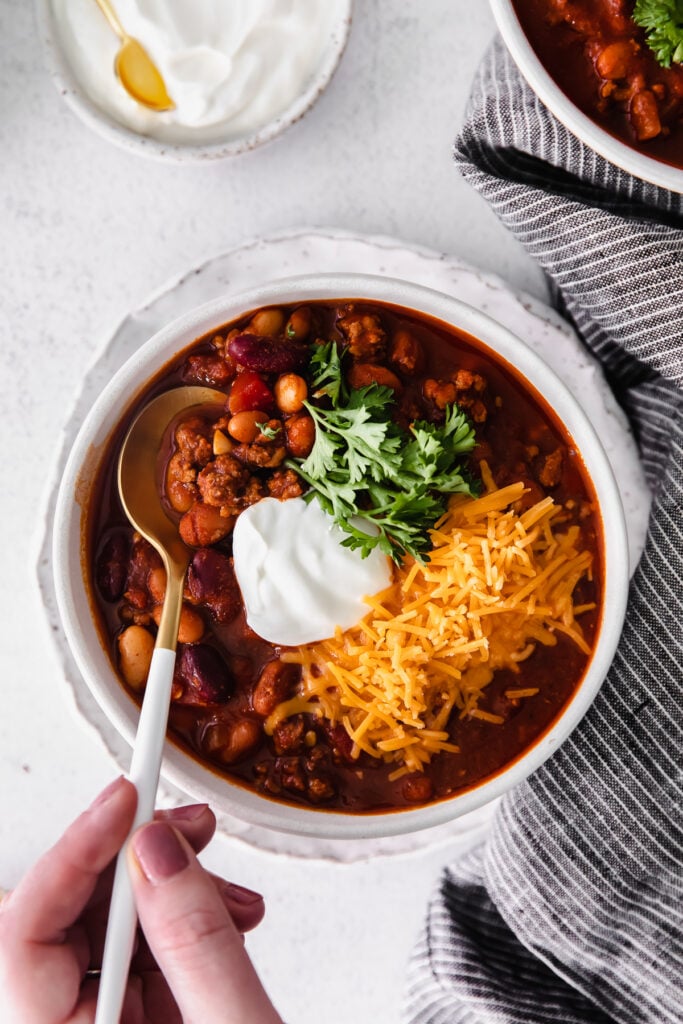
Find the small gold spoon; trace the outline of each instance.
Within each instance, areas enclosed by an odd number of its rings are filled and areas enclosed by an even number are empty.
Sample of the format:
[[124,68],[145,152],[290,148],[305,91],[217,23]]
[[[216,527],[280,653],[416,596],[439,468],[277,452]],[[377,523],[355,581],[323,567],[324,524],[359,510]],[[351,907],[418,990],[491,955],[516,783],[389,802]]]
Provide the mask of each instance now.
[[[123,442],[118,462],[118,491],[125,513],[133,526],[160,554],[167,576],[166,593],[141,709],[129,775],[138,792],[138,804],[131,832],[152,819],[159,776],[170,701],[185,576],[192,552],[180,539],[177,525],[168,517],[159,494],[157,466],[164,434],[175,417],[197,406],[225,404],[226,395],[211,388],[188,386],[162,393],[145,406],[131,426]],[[127,870],[124,846],[118,857],[109,913],[96,1014],[96,1024],[118,1024],[132,954],[137,918]]]
[[168,94],[162,75],[141,43],[127,34],[109,0],[95,0],[113,30],[119,38],[121,45],[115,60],[115,71],[124,89],[139,103],[153,110],[160,112],[175,109],[175,104]]

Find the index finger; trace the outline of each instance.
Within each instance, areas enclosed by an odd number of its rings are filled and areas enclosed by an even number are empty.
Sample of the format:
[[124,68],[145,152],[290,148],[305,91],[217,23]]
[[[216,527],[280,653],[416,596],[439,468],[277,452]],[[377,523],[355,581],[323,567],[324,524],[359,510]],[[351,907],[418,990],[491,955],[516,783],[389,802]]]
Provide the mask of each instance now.
[[119,778],[102,792],[88,809],[73,822],[54,846],[38,860],[3,904],[0,913],[12,921],[12,933],[16,940],[43,943],[62,941],[65,930],[74,923],[90,899],[100,874],[122,846],[132,826],[137,800],[135,786],[124,778]]

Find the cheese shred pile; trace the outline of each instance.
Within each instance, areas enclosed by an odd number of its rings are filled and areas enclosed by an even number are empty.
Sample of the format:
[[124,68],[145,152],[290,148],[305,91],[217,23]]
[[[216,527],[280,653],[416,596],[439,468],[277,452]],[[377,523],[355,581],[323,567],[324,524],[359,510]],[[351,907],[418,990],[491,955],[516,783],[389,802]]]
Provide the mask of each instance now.
[[[497,490],[485,464],[481,464],[489,493],[477,499],[456,497],[432,532],[433,549],[426,565],[408,561],[398,572],[391,588],[366,600],[371,612],[357,626],[323,642],[306,645],[283,655],[283,660],[302,664],[302,678],[298,696],[276,709],[265,727],[271,729],[286,716],[305,710],[344,725],[355,749],[397,765],[390,778],[423,769],[435,753],[460,749],[451,741],[448,724],[452,714],[500,724],[504,718],[478,707],[496,669],[506,668],[521,675],[521,666],[538,644],[555,645],[558,633],[566,634],[585,654],[591,654],[576,618],[595,605],[574,606],[572,594],[581,577],[591,577],[592,554],[580,548],[580,528],[575,525],[553,528],[553,520],[562,519],[562,509],[548,496],[520,514],[511,508],[525,493],[521,482]],[[510,700],[534,697],[538,688],[521,686],[504,691]]]

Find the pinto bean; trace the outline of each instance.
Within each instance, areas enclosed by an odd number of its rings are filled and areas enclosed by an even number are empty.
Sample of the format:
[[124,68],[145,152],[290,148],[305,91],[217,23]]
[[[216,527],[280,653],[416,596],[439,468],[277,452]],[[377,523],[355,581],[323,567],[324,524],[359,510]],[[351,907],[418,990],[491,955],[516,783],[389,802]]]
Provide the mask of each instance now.
[[[202,637],[205,630],[203,619],[199,613],[187,605],[183,605],[180,616],[177,639],[179,643],[186,644],[196,644]],[[156,605],[152,613],[152,617],[157,627],[160,623],[162,612],[162,605]]]
[[312,312],[310,307],[302,306],[293,311],[290,315],[285,330],[285,336],[297,340],[302,340],[308,337],[312,324]]
[[150,595],[155,605],[160,605],[163,601],[165,596],[167,583],[167,578],[165,569],[162,566],[153,568],[149,573],[147,580],[147,587]]
[[226,764],[233,764],[243,759],[254,751],[259,745],[263,738],[261,723],[253,718],[245,715],[208,724],[202,740],[203,746]]
[[253,710],[265,718],[272,713],[276,706],[291,695],[300,677],[300,666],[276,660],[267,663],[260,675],[253,692],[252,699]]
[[402,384],[396,375],[388,368],[370,363],[354,363],[348,373],[348,380],[351,388],[359,388],[375,384],[385,386],[397,392],[402,391]]
[[130,625],[118,636],[119,665],[125,680],[129,686],[137,691],[144,689],[151,663],[155,640],[151,633],[143,627],[138,625]]
[[306,413],[299,413],[286,420],[284,424],[287,450],[294,458],[306,458],[312,449],[315,441],[315,423],[312,417]]
[[294,340],[265,337],[245,333],[233,339],[229,346],[229,352],[234,361],[252,371],[280,374],[304,369],[308,360],[308,346]]
[[277,405],[281,412],[290,414],[298,412],[303,408],[303,404],[307,397],[308,393],[306,382],[300,375],[288,373],[280,376],[276,382],[274,390]]
[[248,326],[248,332],[261,337],[274,337],[282,334],[285,323],[285,316],[282,310],[275,308],[258,310],[251,319]]
[[246,410],[233,415],[228,424],[228,430],[232,438],[241,443],[252,443],[259,435],[261,426],[269,420],[268,413],[258,410],[254,410],[248,411]]
[[196,502],[182,517],[179,524],[179,531],[182,539],[189,547],[206,547],[216,543],[231,532],[236,520],[236,516],[222,517],[219,509],[200,502]]

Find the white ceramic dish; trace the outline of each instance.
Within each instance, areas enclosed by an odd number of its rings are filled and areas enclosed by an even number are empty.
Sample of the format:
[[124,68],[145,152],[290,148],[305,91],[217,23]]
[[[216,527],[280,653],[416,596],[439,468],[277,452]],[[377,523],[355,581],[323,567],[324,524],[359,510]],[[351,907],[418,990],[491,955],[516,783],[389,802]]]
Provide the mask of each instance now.
[[603,618],[594,654],[580,687],[552,728],[520,759],[492,779],[447,801],[397,813],[357,816],[311,810],[273,802],[221,779],[168,743],[162,772],[173,784],[198,799],[208,800],[218,809],[259,826],[319,837],[350,838],[394,835],[439,825],[490,801],[536,769],[569,734],[590,705],[610,665],[621,631],[628,587],[628,549],[622,505],[609,463],[595,432],[574,398],[545,363],[504,327],[458,300],[416,285],[391,279],[339,274],[288,279],[211,302],[179,318],[148,341],[106,385],[85,421],[68,459],[57,500],[54,533],[54,574],[59,608],[65,631],[78,665],[105,714],[127,740],[133,742],[138,710],[115,678],[93,624],[81,561],[83,505],[105,444],[123,411],[145,387],[145,382],[177,352],[207,331],[261,305],[294,303],[306,299],[363,298],[407,306],[463,328],[500,354],[539,390],[565,424],[582,454],[597,492],[603,519],[606,574]]
[[[206,143],[163,141],[133,130],[99,105],[88,92],[75,69],[69,61],[61,41],[53,0],[36,0],[37,21],[48,71],[65,102],[86,125],[108,141],[142,155],[172,162],[203,161],[227,158],[250,151],[272,140],[305,115],[326,88],[338,65],[346,44],[351,24],[353,0],[331,0],[335,10],[332,27],[314,70],[304,82],[300,93],[287,108],[266,123],[235,137],[226,130],[226,136]],[[112,68],[112,89],[118,87]]]
[[522,74],[530,86],[542,101],[566,128],[592,149],[613,164],[640,179],[676,192],[683,193],[683,170],[664,163],[630,147],[603,129],[580,110],[557,85],[535,53],[521,25],[510,0],[490,0],[491,8],[498,28],[509,51]]

